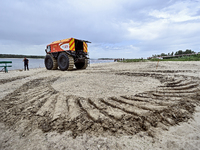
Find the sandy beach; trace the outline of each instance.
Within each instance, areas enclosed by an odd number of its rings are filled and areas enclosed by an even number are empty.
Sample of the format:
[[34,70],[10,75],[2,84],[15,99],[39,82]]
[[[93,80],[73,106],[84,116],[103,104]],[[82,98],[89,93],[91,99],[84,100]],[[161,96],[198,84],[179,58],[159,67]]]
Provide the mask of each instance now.
[[189,62],[150,62],[122,63],[117,62],[97,64],[91,64],[87,69],[83,70],[64,71],[56,70],[46,70],[45,68],[31,69],[28,71],[17,70],[7,72],[9,73],[0,72],[0,149],[8,150],[17,149],[32,149],[52,150],[63,149],[100,150],[115,149],[123,150],[138,149],[177,149],[196,150],[200,149],[200,66],[200,62],[194,62]]

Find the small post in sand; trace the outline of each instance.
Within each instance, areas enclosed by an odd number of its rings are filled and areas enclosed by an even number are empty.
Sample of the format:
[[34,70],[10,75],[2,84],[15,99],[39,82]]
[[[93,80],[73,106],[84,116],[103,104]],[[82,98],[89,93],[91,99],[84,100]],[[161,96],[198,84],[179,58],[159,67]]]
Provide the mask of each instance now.
[[159,58],[157,64],[156,69],[157,69],[159,61]]

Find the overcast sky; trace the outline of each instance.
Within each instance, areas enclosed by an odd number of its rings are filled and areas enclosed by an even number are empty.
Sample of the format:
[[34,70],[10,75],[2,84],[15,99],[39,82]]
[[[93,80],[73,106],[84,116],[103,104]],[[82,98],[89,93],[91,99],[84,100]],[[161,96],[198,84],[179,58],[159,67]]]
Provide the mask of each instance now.
[[54,41],[71,37],[79,39],[91,41],[92,42],[89,46],[89,50],[90,58],[98,58],[102,57],[111,58],[145,58],[156,54],[176,52],[176,51],[190,49],[196,52],[200,52],[200,0],[116,0],[0,0],[0,54],[17,54],[40,55],[45,55],[45,50],[46,45]]

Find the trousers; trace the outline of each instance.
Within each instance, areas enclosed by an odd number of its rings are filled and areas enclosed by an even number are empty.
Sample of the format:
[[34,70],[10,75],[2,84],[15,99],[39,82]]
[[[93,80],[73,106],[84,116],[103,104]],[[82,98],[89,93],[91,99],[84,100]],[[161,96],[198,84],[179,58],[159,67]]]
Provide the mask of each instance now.
[[24,69],[26,72],[26,67],[28,71],[29,69],[28,64],[24,64]]

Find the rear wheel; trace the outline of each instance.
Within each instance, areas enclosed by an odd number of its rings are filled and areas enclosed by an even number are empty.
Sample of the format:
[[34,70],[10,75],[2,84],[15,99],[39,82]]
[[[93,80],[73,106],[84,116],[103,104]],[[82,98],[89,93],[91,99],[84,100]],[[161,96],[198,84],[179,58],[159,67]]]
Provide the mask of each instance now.
[[62,52],[64,53],[60,53],[57,60],[59,68],[63,71],[68,70],[73,70],[74,64],[74,60],[72,56],[68,55],[69,54]]
[[84,62],[75,63],[75,65],[77,69],[86,69],[88,65],[88,59],[85,59],[85,62]]
[[49,54],[47,54],[45,58],[45,66],[47,70],[53,70],[57,69],[58,65],[56,59],[54,58]]

